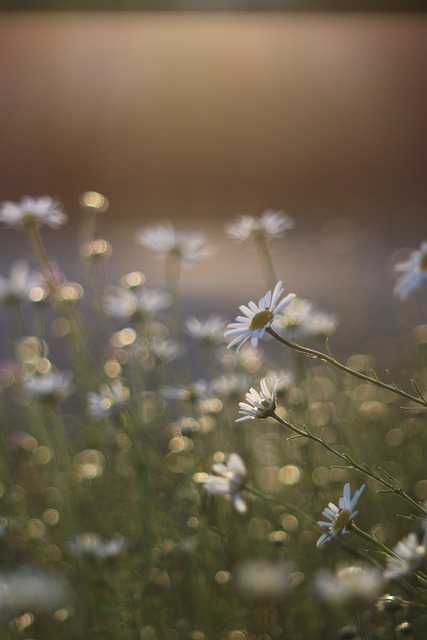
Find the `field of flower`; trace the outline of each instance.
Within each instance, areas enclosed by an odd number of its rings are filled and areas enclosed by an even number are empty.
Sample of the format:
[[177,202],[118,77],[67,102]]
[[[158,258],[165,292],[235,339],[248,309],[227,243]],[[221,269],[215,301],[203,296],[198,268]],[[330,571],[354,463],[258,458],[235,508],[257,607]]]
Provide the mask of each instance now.
[[[269,247],[291,233],[296,221],[283,212],[267,210],[258,217],[243,216],[229,223],[223,231],[239,252],[252,244],[265,280],[265,295],[254,301],[236,299],[234,318],[220,317],[210,308],[203,317],[186,317],[180,293],[187,268],[211,257],[211,247],[201,232],[184,233],[165,223],[141,228],[135,238],[146,261],[155,258],[164,277],[164,288],[152,288],[142,272],[123,273],[119,285],[109,283],[107,265],[113,247],[102,236],[102,217],[109,204],[103,195],[90,191],[81,195],[82,230],[76,251],[80,264],[78,274],[63,274],[47,254],[43,240],[44,225],[63,233],[67,218],[60,203],[46,196],[1,204],[0,224],[27,235],[29,252],[11,264],[9,273],[0,276],[0,300],[7,325],[7,352],[0,354],[0,612],[1,638],[8,640],[302,640],[427,638],[427,470],[425,461],[427,392],[427,323],[414,328],[412,346],[419,367],[403,382],[399,373],[376,370],[370,353],[356,353],[344,362],[334,357],[333,338],[339,318],[284,288]],[[391,293],[406,305],[427,280],[427,246],[425,242],[396,268],[398,279]],[[195,380],[190,373],[196,352],[204,370]],[[58,352],[67,366],[58,366],[51,355]]]

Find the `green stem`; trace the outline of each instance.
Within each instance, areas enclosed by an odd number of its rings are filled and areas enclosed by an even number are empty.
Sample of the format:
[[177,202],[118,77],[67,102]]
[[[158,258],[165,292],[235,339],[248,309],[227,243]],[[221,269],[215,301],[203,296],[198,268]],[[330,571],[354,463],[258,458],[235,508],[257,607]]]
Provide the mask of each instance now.
[[57,471],[63,479],[58,489],[63,491],[65,499],[68,524],[67,528],[71,531],[73,536],[78,534],[79,530],[79,511],[73,483],[73,467],[68,439],[66,433],[64,423],[56,405],[45,404],[41,411],[45,428],[53,453],[55,465]]
[[273,289],[277,282],[277,278],[275,272],[272,260],[264,234],[260,232],[256,234],[254,238],[254,242],[260,264],[263,271],[267,286]]
[[353,531],[358,535],[366,540],[370,541],[372,543],[388,556],[396,556],[396,554],[385,545],[376,537],[364,531],[355,525],[356,524],[352,521],[349,528]]
[[245,490],[260,498],[281,506],[285,508],[291,512],[303,516],[316,530],[320,530],[315,519],[310,516],[298,508],[293,504],[281,499],[276,498],[269,494],[263,492],[258,489],[253,487],[250,485],[246,485]]
[[279,334],[271,327],[265,330],[277,340],[288,347],[310,357],[319,359],[351,375],[360,379],[371,383],[386,390],[401,396],[427,408],[427,400],[414,396],[400,389],[394,385],[385,383],[381,381],[376,377],[369,376],[353,369],[337,361],[333,357],[313,349],[289,341]]
[[330,452],[342,460],[348,465],[364,474],[368,477],[382,484],[387,490],[400,496],[414,508],[425,516],[427,513],[427,507],[413,499],[404,491],[402,487],[394,485],[383,478],[373,470],[366,466],[360,464],[346,454],[342,453],[330,445],[322,438],[313,434],[309,431],[300,429],[282,418],[273,412],[271,416],[280,424],[286,427],[291,431],[300,437],[306,438],[318,443]]
[[55,306],[59,312],[65,316],[69,324],[70,329],[69,333],[72,344],[73,350],[83,358],[83,365],[81,371],[83,376],[87,376],[91,371],[96,370],[96,365],[92,359],[82,331],[69,303],[63,300],[61,294],[60,289],[56,281],[54,272],[41,237],[38,225],[29,225],[27,229],[29,237],[37,262],[45,276]]

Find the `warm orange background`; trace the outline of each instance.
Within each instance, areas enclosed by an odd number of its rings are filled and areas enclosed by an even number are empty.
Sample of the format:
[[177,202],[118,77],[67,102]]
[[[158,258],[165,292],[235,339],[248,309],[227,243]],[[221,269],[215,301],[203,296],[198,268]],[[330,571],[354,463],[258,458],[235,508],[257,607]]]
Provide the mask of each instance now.
[[[342,344],[362,346],[376,340],[386,341],[390,314],[398,313],[408,327],[426,317],[424,300],[417,296],[410,312],[390,296],[393,280],[388,258],[397,247],[417,247],[426,236],[427,174],[426,113],[427,19],[420,15],[248,14],[3,14],[0,19],[0,112],[1,118],[0,199],[19,199],[22,194],[59,196],[72,220],[67,232],[46,233],[47,243],[62,265],[75,255],[73,228],[81,212],[77,203],[80,192],[91,188],[108,195],[111,205],[102,231],[115,245],[110,271],[116,283],[121,273],[137,268],[147,271],[155,285],[161,282],[161,270],[133,240],[134,230],[152,220],[171,219],[178,227],[206,229],[220,249],[216,259],[186,274],[184,285],[190,309],[208,313],[231,302],[233,315],[238,305],[263,294],[266,289],[252,253],[222,240],[223,222],[243,213],[259,214],[266,208],[286,209],[299,226],[287,236],[276,259],[277,271],[287,288],[343,315]],[[24,238],[2,229],[0,233],[4,266],[16,255],[11,238],[24,250]]]

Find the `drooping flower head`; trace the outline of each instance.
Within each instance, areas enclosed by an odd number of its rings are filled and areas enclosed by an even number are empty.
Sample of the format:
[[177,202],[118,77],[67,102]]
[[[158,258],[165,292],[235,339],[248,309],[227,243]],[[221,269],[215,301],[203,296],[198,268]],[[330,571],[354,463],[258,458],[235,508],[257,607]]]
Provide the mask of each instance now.
[[235,509],[241,513],[247,512],[247,506],[240,492],[245,487],[247,474],[245,465],[239,454],[233,453],[229,457],[227,464],[221,463],[217,463],[213,465],[212,469],[215,475],[207,475],[203,482],[204,489],[209,493],[215,495],[231,495]]
[[0,208],[0,220],[10,228],[14,228],[20,230],[29,225],[34,225],[41,226],[45,224],[54,229],[56,229],[67,222],[67,216],[63,211],[60,203],[47,196],[36,198],[24,196],[19,203],[8,201],[3,202]]
[[274,378],[270,387],[265,377],[260,382],[260,392],[253,388],[246,394],[246,402],[240,402],[239,405],[240,408],[239,413],[243,415],[235,421],[238,422],[259,418],[266,418],[272,415],[275,411],[278,388],[282,381],[282,379]]
[[346,533],[353,520],[358,513],[355,509],[361,494],[366,486],[364,484],[357,490],[351,499],[350,483],[346,483],[343,491],[343,496],[339,499],[338,506],[330,502],[327,507],[323,510],[322,515],[328,520],[324,521],[318,521],[317,524],[322,527],[325,527],[329,530],[321,536],[317,542],[317,546],[320,546],[331,540],[337,535]]
[[187,233],[178,231],[169,223],[150,226],[140,230],[137,234],[136,240],[139,244],[153,252],[159,257],[175,256],[180,259],[181,263],[187,265],[191,265],[199,261],[210,257],[213,253],[213,249],[206,245],[205,237],[202,233],[192,232]]
[[248,306],[242,305],[239,308],[245,316],[238,316],[235,323],[229,324],[224,335],[227,338],[233,338],[228,347],[228,349],[238,344],[237,352],[249,339],[252,347],[256,347],[259,339],[263,337],[267,328],[271,327],[280,315],[284,308],[297,296],[292,293],[279,300],[283,292],[282,283],[280,280],[276,285],[273,291],[269,291],[261,298],[257,305],[252,301],[248,303]]
[[295,226],[295,220],[282,211],[275,211],[270,209],[263,212],[260,216],[256,217],[248,215],[243,215],[235,221],[226,225],[225,230],[228,236],[232,239],[240,243],[253,239],[258,235],[263,235],[265,239],[279,238],[287,231]]
[[406,299],[410,293],[422,285],[422,283],[427,282],[427,241],[423,241],[421,245],[420,249],[411,253],[408,260],[395,266],[395,270],[399,272],[403,272],[403,274],[394,286],[393,293],[402,300]]

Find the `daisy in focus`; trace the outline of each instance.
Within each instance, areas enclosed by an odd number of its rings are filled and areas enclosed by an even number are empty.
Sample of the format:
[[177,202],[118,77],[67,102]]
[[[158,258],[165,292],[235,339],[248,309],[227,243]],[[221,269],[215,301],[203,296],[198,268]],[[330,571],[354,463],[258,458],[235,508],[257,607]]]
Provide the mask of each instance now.
[[28,225],[32,225],[41,226],[45,224],[54,229],[58,228],[67,222],[68,218],[63,211],[60,203],[47,196],[36,198],[24,196],[19,203],[8,201],[3,202],[0,208],[0,220],[10,228],[21,230]]
[[387,558],[387,565],[383,575],[387,579],[392,579],[402,577],[411,573],[417,570],[427,556],[427,531],[423,540],[420,544],[418,537],[415,533],[411,533],[400,540],[393,549],[394,556]]
[[355,509],[361,494],[365,488],[364,484],[357,490],[351,499],[350,483],[346,483],[343,491],[343,496],[339,499],[338,506],[330,502],[327,507],[323,510],[322,515],[328,520],[316,522],[319,526],[328,528],[328,532],[323,534],[317,541],[317,546],[321,546],[332,539],[337,535],[346,533],[353,520],[358,513]]
[[241,495],[241,490],[245,488],[247,473],[244,462],[238,454],[232,453],[229,457],[227,464],[221,463],[214,464],[212,468],[214,475],[207,475],[203,481],[203,487],[209,493],[215,495],[231,495],[234,507],[239,512],[244,514],[247,510],[247,506]]
[[421,245],[420,249],[411,253],[408,260],[395,266],[395,271],[404,272],[395,285],[393,291],[394,295],[403,300],[407,298],[410,293],[421,286],[425,282],[427,282],[427,243],[425,240]]
[[246,394],[246,402],[240,402],[239,405],[240,408],[239,413],[243,415],[235,421],[240,422],[257,418],[266,418],[273,415],[276,407],[276,402],[278,389],[283,379],[273,379],[273,381],[270,388],[266,378],[260,380],[260,392],[253,388]]
[[295,220],[282,211],[275,211],[270,209],[265,211],[258,217],[246,215],[242,216],[237,220],[225,226],[225,231],[230,238],[240,243],[253,239],[257,236],[262,235],[267,239],[279,238],[287,231],[295,227]]
[[289,305],[295,298],[296,294],[289,294],[279,301],[280,298],[283,293],[282,283],[280,280],[275,286],[273,291],[269,291],[259,300],[258,305],[250,301],[247,306],[243,305],[239,307],[244,316],[238,316],[235,323],[229,324],[224,335],[227,338],[232,338],[228,348],[238,345],[237,352],[249,339],[252,347],[256,347],[259,339],[263,337],[266,331],[280,316],[283,309]]
[[178,231],[169,223],[146,227],[138,232],[136,238],[137,243],[153,252],[160,258],[174,256],[180,260],[182,264],[189,266],[199,261],[210,257],[214,252],[213,248],[209,247],[206,243],[204,235],[197,232],[182,232]]

